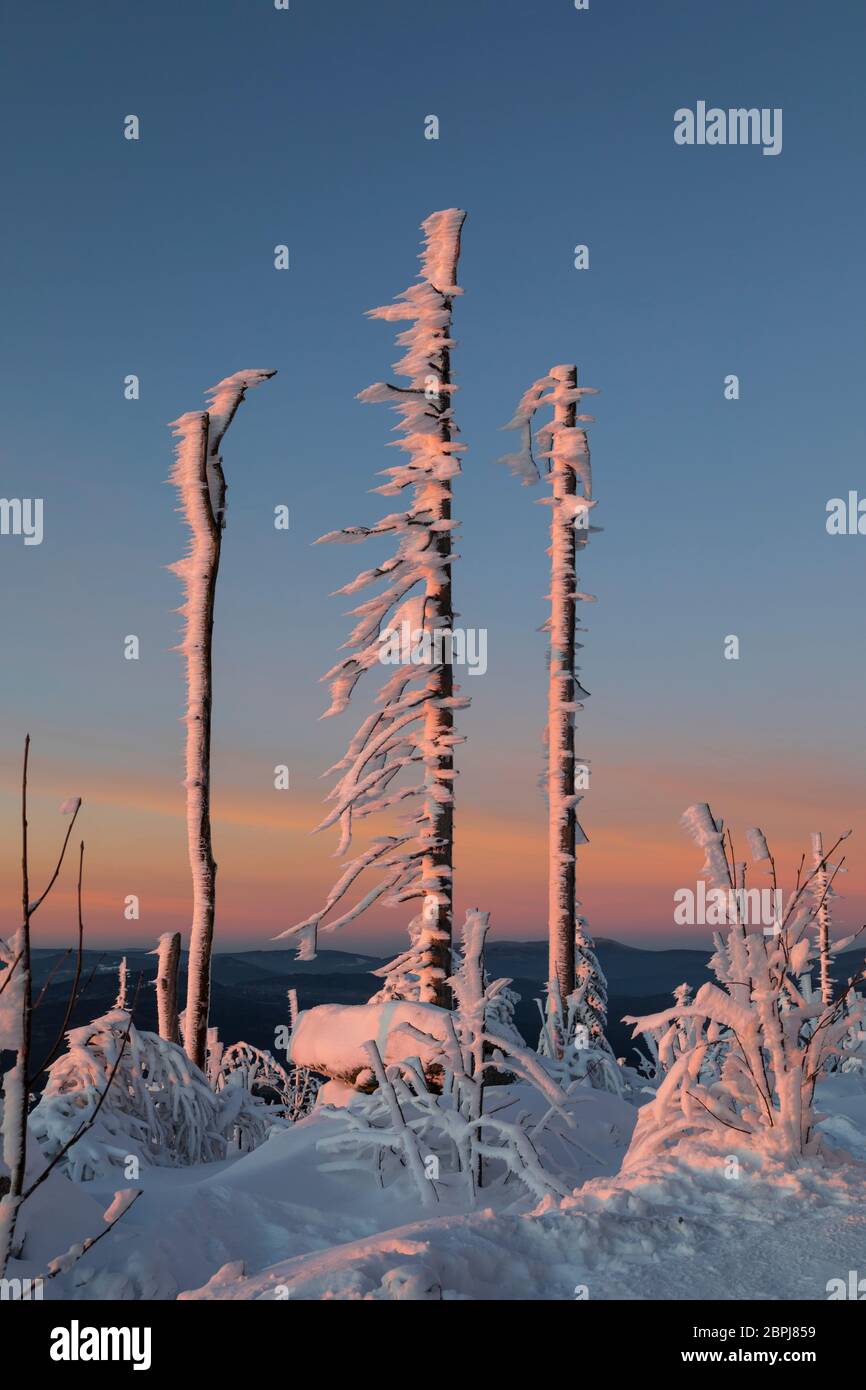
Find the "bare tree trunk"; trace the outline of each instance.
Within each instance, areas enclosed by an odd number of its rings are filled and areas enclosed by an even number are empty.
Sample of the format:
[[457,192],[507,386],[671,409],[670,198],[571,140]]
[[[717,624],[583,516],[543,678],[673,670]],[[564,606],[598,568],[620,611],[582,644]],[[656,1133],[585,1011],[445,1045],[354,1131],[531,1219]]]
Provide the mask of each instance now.
[[[557,447],[557,431],[576,427],[576,406],[574,401],[555,405],[551,466],[553,493],[551,512],[551,603],[548,700],[549,912],[549,980],[558,982],[560,998],[565,1001],[575,988],[575,844],[576,838],[574,737],[575,719],[575,564],[576,544],[573,509],[566,502],[577,494],[577,479],[565,456],[565,451]],[[577,375],[575,366],[553,368],[550,373],[566,390],[576,388]]]
[[163,934],[159,939],[157,977],[156,981],[159,1037],[178,1044],[180,1040],[178,1018],[178,977],[180,958],[181,937],[179,932]]

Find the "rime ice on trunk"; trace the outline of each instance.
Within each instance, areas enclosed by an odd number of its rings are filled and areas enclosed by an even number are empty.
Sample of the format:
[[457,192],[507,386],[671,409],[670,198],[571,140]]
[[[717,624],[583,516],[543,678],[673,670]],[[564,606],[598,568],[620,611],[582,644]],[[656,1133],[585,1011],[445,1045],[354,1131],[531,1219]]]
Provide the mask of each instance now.
[[[584,425],[593,418],[577,411],[582,397],[595,391],[577,386],[577,370],[572,364],[553,367],[525,393],[509,426],[522,430],[522,448],[502,459],[526,485],[539,482],[541,474],[532,449],[532,420],[537,408],[553,406],[553,421],[536,432],[536,439],[543,449],[537,457],[547,459],[551,496],[543,500],[551,507],[550,538],[551,577],[549,631],[549,665],[547,719],[548,864],[549,1000],[564,1003],[575,991],[576,982],[603,1007],[604,984],[583,919],[578,919],[576,892],[576,845],[587,842],[575,812],[581,797],[576,789],[575,714],[588,694],[576,678],[576,602],[593,601],[591,595],[577,591],[576,556],[594,529],[587,522],[593,505],[589,451]],[[584,946],[576,976],[575,937],[579,950]],[[593,972],[598,976],[598,990],[591,989]]]
[[158,958],[156,983],[159,1037],[176,1044],[180,1041],[178,1018],[178,977],[180,958],[181,938],[179,933],[165,933],[160,936],[157,951]]
[[[318,929],[333,930],[353,920],[377,900],[389,905],[425,898],[424,953],[413,964],[414,998],[450,1005],[453,841],[454,712],[469,702],[457,695],[447,640],[437,653],[435,634],[452,631],[452,480],[461,470],[452,408],[451,327],[453,298],[461,292],[455,282],[464,212],[451,209],[432,214],[423,225],[425,238],[419,282],[370,316],[411,324],[397,339],[406,352],[394,368],[410,382],[404,388],[380,382],[361,393],[361,400],[390,403],[399,415],[397,447],[406,453],[406,461],[383,471],[387,482],[374,490],[388,497],[412,489],[410,504],[371,527],[350,527],[321,539],[351,544],[369,537],[394,536],[398,550],[389,560],[361,574],[338,592],[352,594],[382,580],[383,590],[351,611],[358,621],[346,645],[353,650],[327,673],[333,697],[327,715],[342,713],[361,674],[385,660],[381,637],[408,629],[412,648],[430,647],[431,657],[412,665],[398,656],[378,695],[378,709],[362,724],[343,759],[331,770],[343,774],[328,797],[336,806],[318,828],[341,825],[340,856],[350,848],[355,821],[413,798],[421,805],[403,832],[379,837],[350,863],[317,913],[281,934],[298,936],[302,956],[309,960],[315,953]],[[350,910],[324,921],[368,868],[379,873],[380,879]],[[420,779],[409,785],[391,785],[418,766]]]
[[190,940],[184,1046],[193,1063],[204,1068],[210,985],[210,962],[214,927],[216,866],[212,849],[210,810],[210,763],[212,692],[212,647],[215,595],[225,511],[226,487],[219,447],[247,390],[274,375],[274,371],[241,371],[210,389],[208,410],[184,414],[173,424],[178,440],[171,480],[179,489],[182,511],[191,533],[188,555],[170,567],[183,581],[185,602],[180,611],[186,618],[184,639],[179,649],[186,657],[187,684],[186,739],[186,774],[188,851],[193,883],[193,913]]
[[818,929],[818,942],[820,991],[822,1002],[826,1005],[833,1003],[833,982],[830,975],[830,911],[829,904],[830,888],[821,832],[813,832],[811,836],[814,876],[814,891],[816,903],[816,917]]
[[126,956],[123,956],[120,961],[118,969],[118,993],[114,1004],[114,1008],[122,1010],[128,1010],[128,966]]
[[[548,689],[548,791],[549,835],[548,840],[549,980],[556,980],[563,1000],[573,991],[575,980],[575,849],[576,837],[574,740],[575,736],[575,566],[576,544],[575,518],[568,502],[577,495],[577,479],[563,447],[563,430],[574,431],[576,412],[574,399],[556,399],[551,454],[552,505],[551,510],[551,602]],[[556,367],[549,375],[564,388],[562,396],[576,387],[577,375],[575,367]]]

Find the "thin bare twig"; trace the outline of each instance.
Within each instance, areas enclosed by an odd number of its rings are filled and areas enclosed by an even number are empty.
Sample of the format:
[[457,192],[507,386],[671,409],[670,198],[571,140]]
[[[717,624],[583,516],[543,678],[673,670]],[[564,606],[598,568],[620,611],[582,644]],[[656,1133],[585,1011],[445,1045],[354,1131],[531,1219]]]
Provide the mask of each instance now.
[[76,1001],[78,987],[81,975],[83,960],[83,939],[84,931],[82,907],[82,892],[84,849],[84,843],[82,840],[80,847],[77,889],[78,939],[76,969],[67,1004],[63,1021],[54,1043],[40,1066],[33,1074],[28,1084],[32,1084],[52,1063],[58,1055],[68,1028]]
[[49,971],[41,990],[33,1005],[34,1012],[39,1008],[43,1000],[52,980],[60,967],[71,953],[72,948],[68,947],[64,953],[58,957],[54,964]]

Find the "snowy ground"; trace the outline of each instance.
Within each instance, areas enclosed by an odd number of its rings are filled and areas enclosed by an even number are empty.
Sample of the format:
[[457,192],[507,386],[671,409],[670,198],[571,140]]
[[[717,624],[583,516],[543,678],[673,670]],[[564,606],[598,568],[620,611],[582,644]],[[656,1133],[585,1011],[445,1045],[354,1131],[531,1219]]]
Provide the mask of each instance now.
[[[710,1153],[691,1145],[670,1159],[638,1171],[619,1172],[637,1111],[628,1103],[596,1091],[581,1092],[577,1136],[585,1151],[574,1153],[574,1196],[539,1206],[524,1198],[509,1210],[447,1210],[422,1218],[417,1198],[407,1184],[381,1190],[360,1175],[321,1172],[317,1140],[343,1122],[316,1114],[289,1130],[274,1134],[258,1151],[232,1161],[183,1169],[147,1169],[137,1183],[144,1194],[119,1226],[68,1274],[46,1285],[46,1298],[411,1299],[827,1299],[827,1281],[866,1269],[866,1095],[862,1079],[838,1077],[825,1084],[819,1100],[829,1116],[823,1128],[837,1149],[836,1161],[786,1173],[766,1165],[756,1173],[742,1150],[739,1178],[726,1177],[736,1145]],[[113,1187],[90,1183],[73,1185],[55,1175],[33,1200],[24,1255],[9,1275],[36,1275],[49,1256],[98,1229]]]

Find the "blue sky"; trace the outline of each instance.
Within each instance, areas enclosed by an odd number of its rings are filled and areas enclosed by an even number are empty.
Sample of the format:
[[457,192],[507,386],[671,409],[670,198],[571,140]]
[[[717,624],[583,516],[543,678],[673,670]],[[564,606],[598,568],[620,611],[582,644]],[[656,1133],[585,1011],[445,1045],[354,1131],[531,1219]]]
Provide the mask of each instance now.
[[[130,933],[111,905],[156,871],[178,885],[139,927],[143,937],[182,922],[181,659],[169,650],[178,633],[176,580],[163,568],[180,554],[184,536],[169,487],[170,419],[201,405],[204,388],[241,367],[277,367],[278,376],[248,399],[224,445],[230,511],[218,597],[216,778],[276,822],[258,851],[271,865],[257,926],[227,914],[225,935],[266,940],[268,924],[307,914],[333,870],[325,842],[305,839],[320,774],[342,751],[352,721],[317,723],[325,695],[317,680],[347,632],[342,603],[327,596],[375,552],[310,546],[322,531],[375,518],[382,501],[367,494],[388,458],[389,412],[353,399],[396,358],[389,327],[363,318],[413,278],[420,220],[436,207],[467,208],[455,361],[465,456],[456,506],[463,526],[454,592],[463,623],[489,629],[489,675],[471,681],[458,813],[482,828],[501,817],[545,829],[540,793],[546,512],[493,461],[510,443],[498,430],[527,384],[553,363],[576,360],[583,383],[601,388],[591,438],[599,521],[581,577],[595,595],[582,675],[593,696],[581,721],[593,766],[585,904],[608,934],[672,939],[666,884],[642,885],[648,843],[677,846],[687,883],[695,868],[675,822],[686,800],[706,799],[760,821],[784,814],[783,836],[847,828],[862,786],[862,575],[866,538],[825,535],[826,499],[866,485],[863,469],[862,68],[864,9],[856,3],[593,0],[585,13],[566,2],[293,3],[280,13],[266,0],[7,8],[2,66],[6,169],[3,495],[45,498],[45,543],[0,537],[3,817],[14,836],[14,776],[21,736],[30,728],[46,789],[115,785],[111,810],[94,790],[92,835],[104,845],[95,916],[104,935]],[[784,146],[775,159],[754,148],[680,148],[673,143],[673,111],[702,99],[711,105],[783,108]],[[526,901],[507,890],[521,864],[472,861],[457,902],[487,891],[512,935],[539,935],[538,841],[525,866]],[[292,806],[272,811],[274,763],[292,766]],[[247,856],[226,825],[217,857],[230,868]],[[619,898],[610,879],[616,844],[632,897]],[[141,788],[165,785],[169,809],[147,810]],[[272,507],[291,506],[291,532],[273,531]],[[141,661],[122,660],[124,634],[141,637]],[[402,925],[389,919],[352,938],[362,944]],[[274,244],[290,245],[291,270],[273,270]],[[726,634],[740,635],[740,662],[722,660]],[[574,244],[590,246],[590,271],[573,269]],[[740,376],[741,400],[723,400],[725,374]],[[123,400],[126,374],[141,377],[141,400]],[[140,116],[140,141],[122,139],[126,114]],[[423,139],[428,113],[440,117],[440,140]]]

